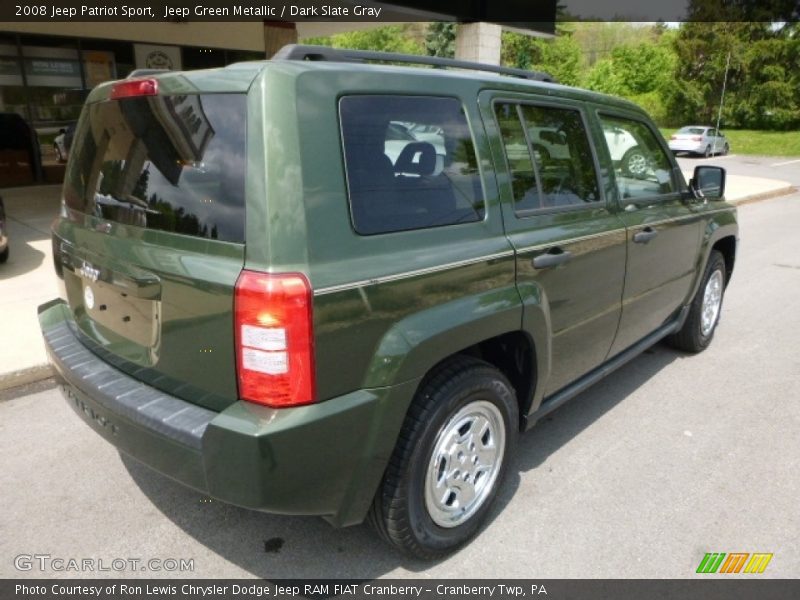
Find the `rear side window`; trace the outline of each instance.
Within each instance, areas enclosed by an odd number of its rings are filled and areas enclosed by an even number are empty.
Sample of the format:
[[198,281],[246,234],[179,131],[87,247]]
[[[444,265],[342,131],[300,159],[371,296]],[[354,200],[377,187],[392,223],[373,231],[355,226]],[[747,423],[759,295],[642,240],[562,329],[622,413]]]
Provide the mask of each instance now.
[[391,96],[348,96],[340,100],[340,114],[346,172],[353,224],[358,233],[365,235],[443,226],[482,220],[484,215],[484,200],[473,142],[461,102],[451,98]]
[[503,140],[511,178],[516,214],[523,214],[527,211],[586,205],[600,200],[599,189],[592,151],[582,117],[578,110],[524,104],[500,103],[495,105],[495,112]]
[[241,94],[190,94],[120,99],[87,105],[73,144],[73,156],[66,179],[65,200],[70,208],[113,222],[197,237],[233,242],[244,242],[245,122],[245,96]]

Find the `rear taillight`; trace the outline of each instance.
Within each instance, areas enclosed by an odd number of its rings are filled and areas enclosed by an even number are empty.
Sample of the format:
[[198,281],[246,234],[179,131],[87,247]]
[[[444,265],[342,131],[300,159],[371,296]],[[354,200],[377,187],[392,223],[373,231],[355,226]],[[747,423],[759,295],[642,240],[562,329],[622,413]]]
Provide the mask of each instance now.
[[315,378],[314,367],[311,286],[302,274],[274,274],[243,270],[235,285],[235,336],[239,395],[242,399],[274,407],[284,407],[312,403],[315,399]]
[[148,96],[154,96],[158,94],[158,83],[156,79],[148,78],[146,79],[133,79],[121,81],[112,86],[109,99],[114,100],[125,98]]
[[692,137],[693,142],[694,141],[702,141],[702,136],[696,136]]

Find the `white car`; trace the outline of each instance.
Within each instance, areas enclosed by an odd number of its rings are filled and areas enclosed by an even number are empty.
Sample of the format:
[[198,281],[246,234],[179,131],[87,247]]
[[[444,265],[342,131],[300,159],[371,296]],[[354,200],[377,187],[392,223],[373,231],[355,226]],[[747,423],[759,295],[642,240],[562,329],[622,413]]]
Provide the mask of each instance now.
[[727,155],[730,150],[729,142],[723,133],[710,126],[687,126],[682,128],[670,137],[668,144],[671,151],[675,153],[685,152],[699,155],[701,154],[707,157],[718,154]]
[[[642,176],[647,172],[649,163],[645,154],[641,149],[635,137],[627,130],[616,127],[606,127],[604,131],[604,135],[612,161],[621,168],[626,175],[634,177]],[[570,155],[565,133],[551,129],[534,127],[529,129],[529,134],[534,151],[538,159],[546,161],[551,158],[556,159],[567,159]]]

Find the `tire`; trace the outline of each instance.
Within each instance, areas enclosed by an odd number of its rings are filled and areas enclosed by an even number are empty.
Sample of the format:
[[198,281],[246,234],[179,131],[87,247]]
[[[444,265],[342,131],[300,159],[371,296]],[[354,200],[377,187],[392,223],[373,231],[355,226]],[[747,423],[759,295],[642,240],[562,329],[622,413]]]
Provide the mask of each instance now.
[[706,158],[710,158],[712,154],[711,151],[711,147],[710,145],[706,147],[704,152],[703,155]]
[[622,166],[624,173],[628,176],[636,178],[645,178],[648,168],[647,159],[645,155],[638,146],[629,149],[624,155],[622,161]]
[[728,155],[730,150],[729,145],[726,143],[723,148],[722,156],[723,155]]
[[7,262],[8,259],[10,254],[10,248],[6,246],[6,249],[1,252],[0,253],[0,264]]
[[[517,439],[519,426],[516,392],[503,374],[487,363],[471,357],[459,356],[446,363],[422,383],[410,407],[393,453],[367,518],[381,537],[407,555],[423,559],[434,559],[452,552],[476,535],[488,513],[507,469]],[[473,428],[490,432],[475,440]],[[479,468],[485,459],[484,469]]]
[[666,339],[675,348],[688,352],[697,353],[707,348],[713,337],[720,316],[725,287],[726,275],[726,265],[723,255],[718,251],[712,249],[701,283],[690,306],[689,313],[683,326],[677,333]]

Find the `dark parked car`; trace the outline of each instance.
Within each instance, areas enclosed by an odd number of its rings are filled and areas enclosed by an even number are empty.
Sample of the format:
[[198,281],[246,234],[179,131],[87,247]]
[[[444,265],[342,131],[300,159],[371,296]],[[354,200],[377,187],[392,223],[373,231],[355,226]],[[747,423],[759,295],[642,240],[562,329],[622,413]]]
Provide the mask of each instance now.
[[35,131],[21,115],[14,113],[0,113],[0,169],[0,188],[33,183],[42,179],[41,156],[38,137]]
[[[688,353],[701,351],[711,343],[735,260],[738,230],[735,208],[724,202],[724,170],[700,165],[690,187],[650,118],[631,102],[551,83],[547,75],[499,68],[421,57],[420,61],[457,70],[367,64],[363,59],[396,60],[395,56],[290,45],[269,61],[194,72],[160,74],[104,84],[92,91],[83,111],[64,185],[62,214],[53,227],[54,258],[63,296],[39,308],[44,341],[68,402],[90,427],[120,449],[170,477],[225,502],[268,512],[321,516],[338,527],[369,520],[381,536],[410,555],[428,558],[444,555],[472,538],[486,519],[522,431],[662,338]],[[634,174],[610,149],[605,131],[614,131],[638,148],[644,158]],[[557,135],[558,153],[536,152],[528,133],[537,129]]]

